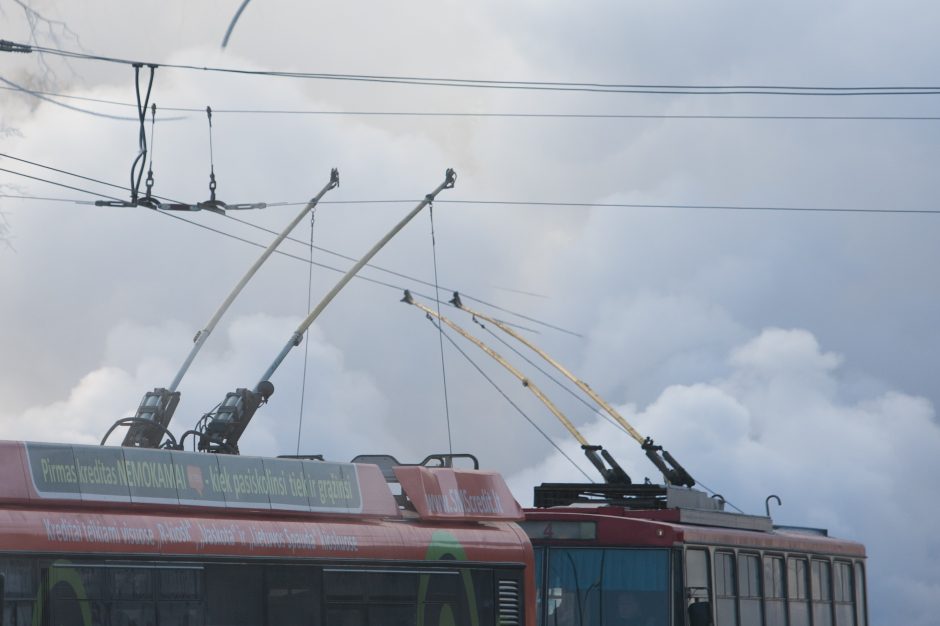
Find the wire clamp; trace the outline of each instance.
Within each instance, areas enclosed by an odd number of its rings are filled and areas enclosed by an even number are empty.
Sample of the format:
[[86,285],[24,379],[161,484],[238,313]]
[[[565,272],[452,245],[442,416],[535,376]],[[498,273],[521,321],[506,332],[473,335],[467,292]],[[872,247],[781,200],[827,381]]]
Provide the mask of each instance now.
[[32,47],[26,44],[22,44],[6,40],[0,40],[0,51],[4,52],[23,53],[32,53],[33,51]]

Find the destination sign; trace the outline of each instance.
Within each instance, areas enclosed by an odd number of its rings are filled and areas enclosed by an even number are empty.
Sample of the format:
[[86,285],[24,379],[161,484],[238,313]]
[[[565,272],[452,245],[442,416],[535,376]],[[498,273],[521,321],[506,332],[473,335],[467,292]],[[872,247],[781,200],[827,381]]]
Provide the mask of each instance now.
[[398,466],[393,469],[403,489],[414,505],[420,517],[433,520],[454,519],[459,518],[473,520],[522,520],[525,515],[515,500],[501,476],[495,473],[473,470],[457,470],[446,468],[430,468],[411,466]]
[[597,540],[596,522],[589,521],[529,520],[518,523],[532,540]]
[[[321,512],[362,513],[364,509],[359,471],[374,469],[380,481],[381,476],[377,469],[355,464],[221,455],[162,450],[34,443],[25,443],[26,461],[35,493],[39,498],[102,501]],[[394,502],[381,480],[389,502]]]

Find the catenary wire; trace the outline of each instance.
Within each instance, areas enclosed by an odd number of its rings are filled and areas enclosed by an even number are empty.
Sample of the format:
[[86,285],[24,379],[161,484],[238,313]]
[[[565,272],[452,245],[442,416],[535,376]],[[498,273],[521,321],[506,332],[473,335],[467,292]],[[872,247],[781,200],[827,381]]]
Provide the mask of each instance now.
[[96,192],[68,185],[54,181],[7,169],[8,168],[0,168],[1,171],[29,179],[80,192],[100,197],[104,197],[112,200],[121,201],[121,199]]
[[[464,294],[465,298],[497,309],[507,313],[546,327],[578,337],[583,337],[579,333],[535,319],[474,297],[470,295]],[[115,184],[84,176],[3,153],[0,153],[0,157],[8,158],[42,168],[119,189],[126,190],[125,188]],[[419,279],[397,272],[369,264],[367,266],[399,277],[433,287],[433,283]],[[234,221],[271,234],[278,234],[273,231],[247,221],[224,214],[224,216]],[[358,260],[355,258],[317,246],[313,247],[318,250],[354,262]],[[315,264],[324,268],[339,272],[344,270],[323,264]],[[510,324],[515,327],[532,332],[539,332],[516,324]],[[307,243],[291,237],[286,238],[290,240],[305,245]],[[368,279],[375,283],[392,286],[388,283],[382,283],[373,279]],[[85,190],[80,190],[93,195],[93,193]],[[441,302],[436,298],[431,298],[436,302]],[[363,275],[356,277],[366,279]],[[165,199],[161,196],[153,196],[158,198]],[[450,292],[454,289],[447,288]],[[398,286],[393,287],[400,290]],[[289,203],[279,203],[285,205]]]
[[[464,295],[465,298],[532,322],[579,338],[584,336],[575,332],[502,307],[468,295]],[[162,215],[166,215],[203,228],[252,245],[256,247],[264,248],[264,245],[181,217],[172,213],[161,211],[155,211]],[[3,168],[0,168],[3,171],[39,181],[98,196],[120,201],[121,199],[35,177]],[[358,274],[355,278],[401,291],[403,287]],[[315,266],[339,273],[345,273],[342,269],[319,262],[313,262]],[[275,253],[308,263],[307,259],[275,249]],[[442,302],[437,298],[412,290],[415,294],[434,302]],[[451,306],[449,303],[443,303]]]
[[[250,240],[182,217],[173,213],[156,210],[158,214],[165,215],[199,227],[260,248],[265,248],[265,245]],[[67,185],[46,179],[32,176],[4,168],[0,170],[27,178],[96,196],[121,201],[121,199],[96,192]],[[583,336],[577,333],[495,305],[488,305],[526,320],[578,337]],[[15,157],[8,157],[41,167],[120,189],[127,189],[120,186],[75,174]],[[359,274],[354,277],[361,280],[386,287],[401,292],[404,287]],[[320,262],[311,262],[317,267],[338,273],[345,273],[346,270]],[[308,259],[276,249],[274,253],[307,263]],[[452,306],[449,302],[443,302],[432,296],[427,295],[412,289],[412,292],[428,300]],[[468,300],[473,300],[482,304],[487,304],[485,301],[465,295]],[[6,156],[0,152],[0,156]]]
[[[372,264],[365,264],[368,268],[430,287],[435,287],[435,283]],[[274,231],[242,219],[226,214],[225,217],[241,224],[272,234],[278,234]],[[354,257],[347,255],[319,246],[314,246],[315,249],[329,255],[353,262],[359,261]],[[537,330],[513,323],[513,327],[538,334]],[[492,306],[496,306],[462,293],[469,300]],[[307,244],[295,238],[288,236],[286,240],[305,245]],[[440,286],[446,291],[456,291],[452,288]],[[520,315],[515,312],[508,310],[504,312],[514,315]],[[536,322],[545,327],[545,322]],[[581,338],[582,334],[572,333]],[[278,206],[279,202],[268,206]],[[318,204],[325,204],[324,200]],[[573,332],[561,329],[565,332]]]
[[[75,106],[55,100],[55,97],[70,97],[59,94],[53,94],[53,97],[46,93],[30,89],[17,84],[1,76],[0,77],[0,82],[5,83],[9,87],[0,87],[0,89],[22,92],[38,99],[72,111],[83,113],[97,117],[119,121],[139,122],[138,118],[123,116],[118,116]],[[161,121],[177,121],[185,119],[183,116],[166,117]],[[134,106],[128,102],[121,105]]]
[[870,96],[893,95],[940,95],[940,86],[804,86],[773,84],[764,85],[750,84],[728,85],[649,84],[509,80],[474,79],[366,74],[257,70],[184,64],[156,63],[73,51],[43,46],[28,46],[11,42],[3,42],[5,51],[17,46],[17,51],[43,53],[67,58],[127,65],[150,65],[164,68],[244,75],[323,80],[450,87],[457,87],[575,92],[698,95],[777,95],[800,96]]
[[[940,213],[940,209],[891,209],[875,208],[871,209],[847,207],[843,208],[823,207],[798,207],[759,205],[679,204],[645,203],[611,203],[584,201],[578,202],[519,200],[476,200],[444,199],[435,201],[441,203],[476,205],[547,207],[554,208],[615,208],[638,209],[677,209],[700,210],[753,211],[786,212],[859,213],[888,213],[933,214]],[[412,203],[414,199],[353,199],[324,201],[320,204],[399,204]],[[268,207],[281,206],[301,206],[305,202],[286,201],[266,203]]]
[[[332,110],[234,108],[217,108],[212,111],[218,114],[321,116],[384,117],[495,118],[574,119],[626,119],[722,120],[841,121],[940,121],[940,116],[920,115],[807,115],[785,114],[750,115],[746,114],[641,114],[619,113],[567,113],[442,111]],[[0,90],[21,91],[31,94],[125,107],[135,107],[133,103],[52,92],[0,86]],[[161,106],[161,111],[185,113],[204,113],[204,108]],[[162,118],[166,121],[189,119],[188,116]]]
[[450,199],[440,201],[454,204],[483,205],[526,206],[539,206],[561,208],[629,208],[712,210],[735,211],[805,212],[840,213],[883,213],[930,214],[940,213],[938,209],[901,209],[809,207],[797,207],[758,205],[731,205],[685,204],[630,203],[570,202],[532,201],[474,200],[457,200]]
[[[127,191],[127,188],[116,184],[85,176],[72,172],[18,157],[5,153],[0,153],[0,158],[6,158],[23,163],[69,176],[110,187]],[[85,191],[87,194],[92,192]]]
[[[940,209],[904,209],[863,208],[799,207],[747,205],[664,204],[644,203],[609,203],[530,201],[472,200],[435,200],[439,203],[526,206],[538,206],[560,208],[593,208],[664,209],[714,210],[765,212],[837,213],[904,214],[920,214],[929,215],[940,214]],[[363,200],[321,201],[320,205],[331,204],[399,204],[413,202],[413,200],[392,200],[364,199]],[[52,198],[23,194],[0,194],[0,196],[28,200],[46,200],[87,205],[87,201],[65,198]],[[425,284],[425,281],[375,266],[367,266]],[[267,207],[288,206],[296,206],[304,203],[286,202],[266,203]],[[344,255],[327,249],[316,248],[326,253],[343,258],[349,258]],[[245,225],[271,232],[263,227],[242,221]],[[480,301],[467,296],[469,300]],[[298,240],[289,238],[292,242]]]

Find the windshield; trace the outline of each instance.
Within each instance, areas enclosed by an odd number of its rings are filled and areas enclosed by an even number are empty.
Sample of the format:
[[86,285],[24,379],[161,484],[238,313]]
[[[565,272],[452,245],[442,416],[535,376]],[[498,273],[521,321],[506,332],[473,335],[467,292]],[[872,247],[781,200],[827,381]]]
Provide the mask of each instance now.
[[540,626],[669,626],[669,555],[667,550],[651,549],[543,548],[537,550],[536,557],[539,576],[538,613]]

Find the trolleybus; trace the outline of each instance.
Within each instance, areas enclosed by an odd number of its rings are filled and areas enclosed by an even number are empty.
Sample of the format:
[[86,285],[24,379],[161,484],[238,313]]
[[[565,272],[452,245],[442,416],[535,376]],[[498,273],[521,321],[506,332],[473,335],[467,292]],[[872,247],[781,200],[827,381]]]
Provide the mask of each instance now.
[[375,465],[191,453],[166,450],[10,442],[0,442],[0,598],[3,626],[291,626],[459,626],[534,625],[533,553],[529,540],[515,522],[523,513],[498,475],[481,471],[404,466],[395,470],[402,494],[394,494]]
[[543,626],[850,626],[867,626],[865,552],[863,544],[829,537],[826,530],[775,526],[768,516],[754,516],[724,511],[724,502],[693,489],[668,485],[592,485],[544,484],[536,489],[535,508],[527,509],[523,524],[535,547],[538,625]]

